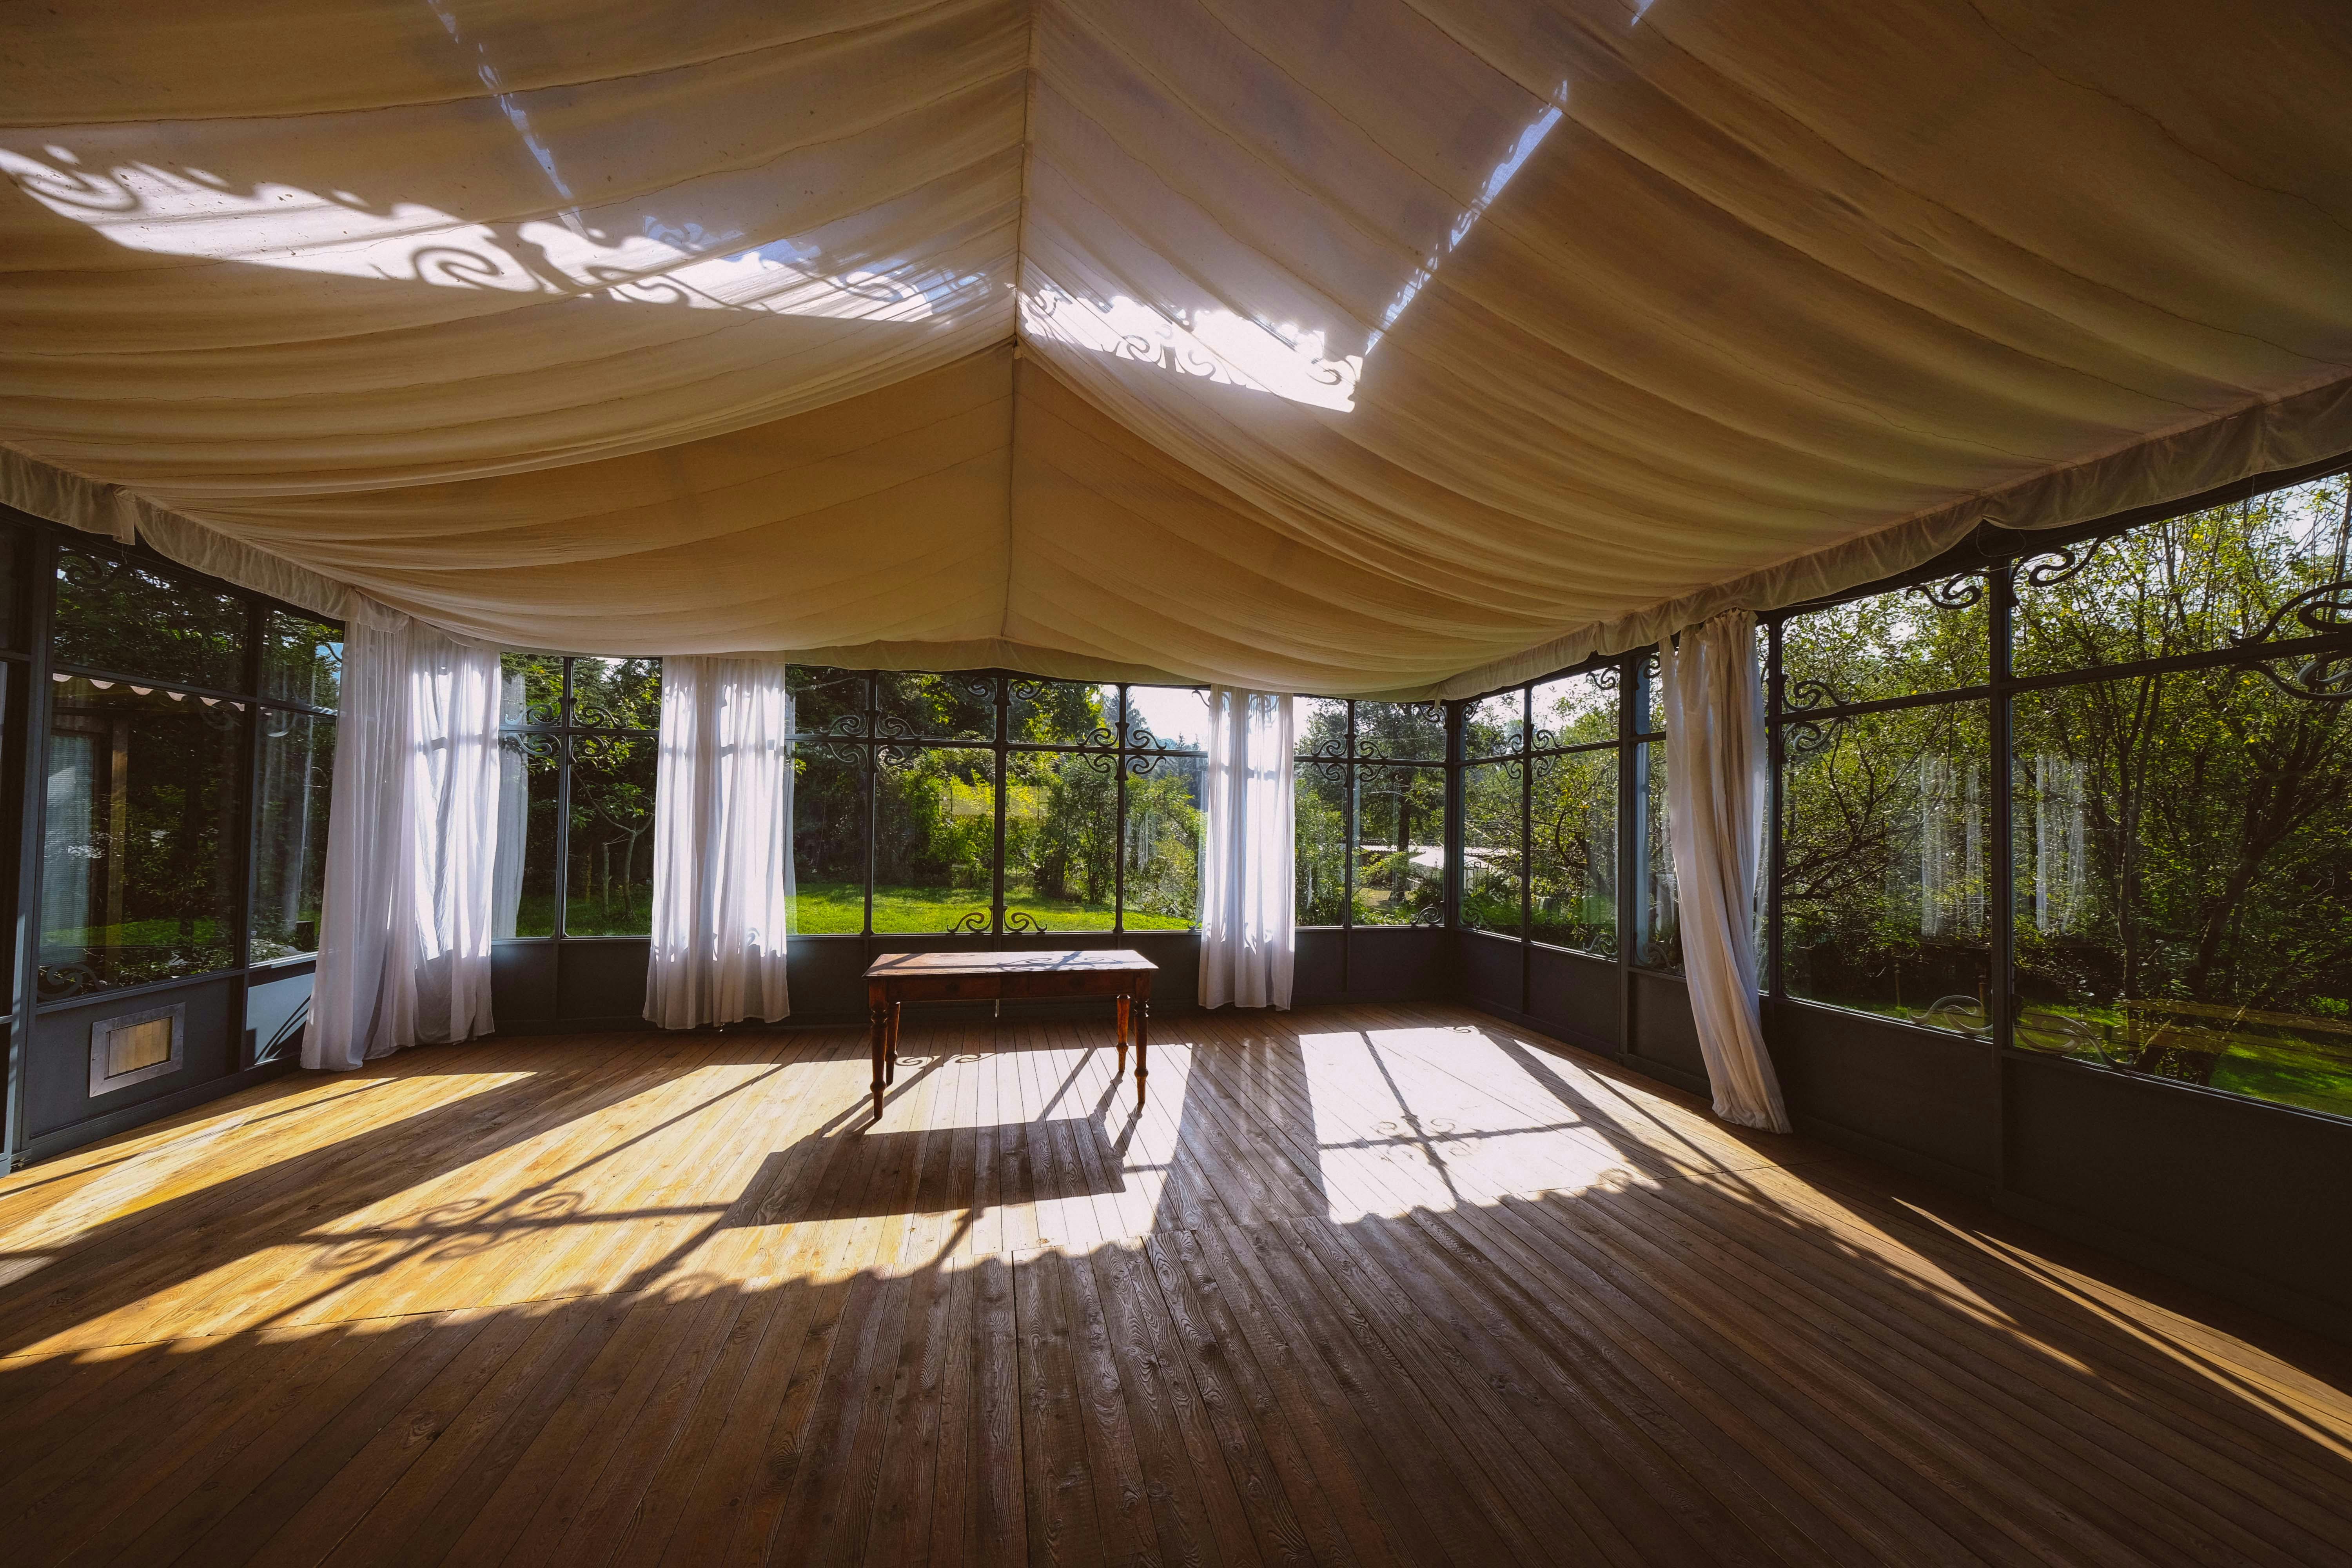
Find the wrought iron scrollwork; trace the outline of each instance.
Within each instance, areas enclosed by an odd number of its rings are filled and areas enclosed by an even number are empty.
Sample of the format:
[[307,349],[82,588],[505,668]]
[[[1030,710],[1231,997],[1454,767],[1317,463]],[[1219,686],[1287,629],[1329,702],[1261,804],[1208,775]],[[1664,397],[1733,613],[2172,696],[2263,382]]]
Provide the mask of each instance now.
[[837,715],[825,731],[826,734],[850,738],[864,738],[868,732],[866,716],[860,711]]
[[2230,639],[2234,646],[2251,646],[2276,639],[2290,624],[2300,628],[2300,635],[2322,636],[2352,629],[2352,578],[2326,583],[2300,593],[2281,605],[2259,628],[2243,636],[2234,635]]
[[1809,718],[1788,723],[1783,731],[1783,748],[1785,755],[1792,758],[1809,756],[1823,749],[1832,742],[1844,720],[1836,715],[1817,719]]
[[2066,581],[2091,564],[2107,541],[2101,538],[2056,548],[2025,559],[2020,563],[2022,581],[2032,588],[2048,588]]
[[2105,1032],[2099,1026],[2083,1019],[2041,1008],[2022,1009],[2013,1027],[2014,1041],[2020,1047],[2053,1054],[2109,1058]]
[[2277,667],[2284,660],[2261,664],[2254,667],[2274,688],[2286,694],[2302,700],[2332,702],[2352,701],[2352,650],[2325,652],[2296,663],[2291,670],[2282,672]]
[[887,743],[874,747],[874,754],[877,767],[898,771],[914,765],[922,750],[920,746]]
[[1969,573],[1957,575],[1937,583],[1916,584],[1906,590],[1907,594],[1920,596],[1939,608],[1958,610],[1971,607],[1983,601],[1988,590],[1987,581],[1981,574]]
[[102,983],[94,969],[85,963],[38,966],[37,973],[37,993],[43,1001],[53,1001],[72,997],[98,988]]
[[1444,923],[1444,913],[1442,907],[1432,905],[1424,908],[1415,913],[1410,922],[1412,926],[1424,928],[1442,927]]
[[884,713],[878,716],[875,728],[876,737],[887,741],[911,741],[919,738],[919,732],[907,720],[896,714]]
[[972,910],[963,913],[948,929],[948,934],[983,934],[992,931],[992,920],[991,910]]
[[1927,1026],[1948,1029],[1965,1035],[1980,1037],[1990,1032],[1991,1023],[1983,1004],[1974,995],[1954,994],[1941,997],[1913,1014],[1914,1021]]
[[1785,693],[1786,709],[1792,711],[1805,711],[1843,706],[1846,700],[1826,681],[1807,678],[1787,682]]
[[820,757],[853,769],[863,769],[866,753],[865,747],[836,741],[820,739],[796,742],[796,750],[805,753],[812,752]]
[[1045,934],[1048,928],[1026,910],[1007,910],[1004,922],[1004,928],[1007,933]]
[[1622,669],[1617,664],[1601,666],[1591,673],[1596,689],[1609,692],[1618,692],[1622,687]]

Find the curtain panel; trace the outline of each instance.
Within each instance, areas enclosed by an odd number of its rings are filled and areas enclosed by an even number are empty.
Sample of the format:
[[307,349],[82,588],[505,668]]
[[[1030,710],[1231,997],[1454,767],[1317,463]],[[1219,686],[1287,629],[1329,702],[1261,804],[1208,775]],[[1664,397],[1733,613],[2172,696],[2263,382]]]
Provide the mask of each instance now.
[[1216,686],[1211,692],[1200,920],[1199,999],[1203,1006],[1289,1007],[1295,963],[1295,820],[1293,796],[1294,702],[1292,697]]
[[424,623],[402,620],[390,631],[356,617],[348,629],[324,889],[320,950],[302,1058],[304,1067],[348,1069],[410,1045],[467,1038],[493,1029],[490,973],[494,866],[499,833],[499,658],[490,650],[461,645]]
[[1745,611],[1723,614],[1660,644],[1661,684],[1665,711],[1669,841],[1678,894],[1681,942],[1694,1018],[1718,1117],[1741,1125],[1784,1132],[1790,1129],[1760,1026],[1754,917],[1767,798],[1759,675],[1755,652],[1755,617]]
[[784,663],[766,660],[673,657],[664,662],[658,754],[651,950],[645,1016],[665,1029],[757,1019],[772,1022],[787,1016],[787,933],[793,896],[792,708]]

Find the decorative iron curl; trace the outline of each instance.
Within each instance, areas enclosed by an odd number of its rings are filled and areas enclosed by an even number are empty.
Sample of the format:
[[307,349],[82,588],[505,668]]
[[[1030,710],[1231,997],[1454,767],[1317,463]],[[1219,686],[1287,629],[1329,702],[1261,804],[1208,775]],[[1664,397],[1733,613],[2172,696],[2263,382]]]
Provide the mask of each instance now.
[[895,714],[885,713],[879,716],[876,723],[875,733],[877,738],[889,741],[907,740],[910,741],[919,738],[919,732],[906,719]]
[[2024,584],[2034,588],[2053,587],[2077,574],[2093,562],[2107,541],[2102,538],[2071,545],[2062,546],[2025,559],[2021,563]]
[[2024,1048],[2055,1054],[2111,1059],[2103,1029],[2089,1022],[2043,1009],[2031,1008],[2021,1011],[2013,1030],[2015,1043]]
[[1614,693],[1622,689],[1622,668],[1611,663],[1592,670],[1591,675],[1595,687],[1599,689]]
[[40,965],[37,971],[37,991],[43,1000],[57,1000],[74,996],[99,987],[101,982],[95,970],[85,963],[54,965]]
[[1832,742],[1843,720],[1833,716],[1819,720],[1807,719],[1790,723],[1784,729],[1783,749],[1786,755],[1791,757],[1809,756],[1822,750]]
[[1410,922],[1413,927],[1442,927],[1444,923],[1444,913],[1442,906],[1431,905],[1416,912]]
[[1787,708],[1792,711],[1808,711],[1826,708],[1843,706],[1846,700],[1825,681],[1811,679],[1801,679],[1787,683],[1785,700]]
[[1143,723],[1131,722],[1127,725],[1127,745],[1135,748],[1156,748],[1161,743]]
[[2352,629],[2352,579],[2343,579],[2317,585],[2285,601],[2258,629],[2242,636],[2233,634],[2229,639],[2233,646],[2245,647],[2275,639],[2291,622],[2307,635],[2326,635]]
[[1048,928],[1025,910],[1007,910],[1004,924],[1006,933],[1045,934]]
[[2301,700],[2331,702],[2352,701],[2352,650],[2322,653],[2302,662],[2282,675],[2275,661],[2254,666],[2261,675],[2281,692]]
[[874,751],[877,765],[895,771],[903,770],[913,765],[923,749],[919,746],[886,743],[876,747]]
[[830,735],[860,738],[866,737],[868,731],[866,719],[863,713],[852,712],[837,716],[824,732]]
[[948,929],[947,934],[985,934],[992,929],[992,918],[989,910],[972,910],[962,914]]
[[845,742],[820,740],[797,742],[796,750],[814,752],[825,759],[851,768],[864,768],[866,748]]
[[1913,1015],[1914,1021],[1928,1026],[1945,1028],[1965,1035],[1980,1037],[1990,1032],[1991,1024],[1983,1004],[1976,997],[1964,994],[1942,996]]
[[1988,590],[1987,581],[1981,574],[1970,573],[1958,574],[1938,583],[1916,584],[1906,590],[1907,594],[1920,596],[1937,607],[1955,610],[1965,609],[1982,602]]

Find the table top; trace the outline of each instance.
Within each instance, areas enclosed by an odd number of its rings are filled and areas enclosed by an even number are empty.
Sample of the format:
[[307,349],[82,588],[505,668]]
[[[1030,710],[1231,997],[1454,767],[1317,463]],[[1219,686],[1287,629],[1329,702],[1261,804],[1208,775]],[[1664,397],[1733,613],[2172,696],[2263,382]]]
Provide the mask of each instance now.
[[1133,950],[1099,950],[903,952],[879,954],[864,973],[867,980],[921,975],[1156,971],[1157,965]]

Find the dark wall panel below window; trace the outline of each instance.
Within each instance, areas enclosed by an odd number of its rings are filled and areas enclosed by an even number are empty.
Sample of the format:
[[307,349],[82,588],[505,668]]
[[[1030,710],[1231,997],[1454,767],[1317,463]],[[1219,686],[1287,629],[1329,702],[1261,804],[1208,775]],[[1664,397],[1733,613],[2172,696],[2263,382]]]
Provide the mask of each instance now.
[[[237,981],[225,976],[123,993],[103,993],[84,1002],[38,1014],[26,1065],[26,1121],[30,1141],[228,1078],[243,1067],[237,1028]],[[89,1092],[92,1025],[106,1019],[156,1011],[183,1005],[183,1059],[177,1068],[93,1097]]]
[[1457,932],[1457,952],[1464,1002],[1517,1016],[1521,1012],[1525,997],[1523,948],[1518,942],[1465,930]]
[[1827,1136],[1907,1169],[1973,1189],[1994,1181],[1998,1137],[1993,1057],[1983,1042],[1848,1012],[1785,1002],[1766,1009],[1767,1039],[1790,1113],[1803,1131]]
[[1622,1035],[1620,1017],[1619,971],[1615,962],[1537,944],[1530,951],[1528,1014],[1573,1041],[1613,1052],[1622,1049]]
[[1452,978],[1448,951],[1454,935],[1441,928],[1358,926],[1349,931],[1345,995],[1352,999],[1405,1001],[1445,996]]
[[2025,1216],[2192,1282],[2335,1334],[2352,1337],[2352,1209],[2337,1200],[2352,1161],[2352,1130],[2347,1124],[2114,1071],[2015,1054],[2005,1058],[2010,1193]]
[[1634,1065],[1661,1069],[1672,1080],[1686,1084],[1693,1079],[1704,1083],[1706,1069],[1691,1014],[1687,987],[1682,977],[1636,969],[1631,972],[1633,1004],[1632,1047],[1628,1058]]

